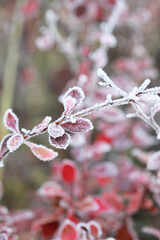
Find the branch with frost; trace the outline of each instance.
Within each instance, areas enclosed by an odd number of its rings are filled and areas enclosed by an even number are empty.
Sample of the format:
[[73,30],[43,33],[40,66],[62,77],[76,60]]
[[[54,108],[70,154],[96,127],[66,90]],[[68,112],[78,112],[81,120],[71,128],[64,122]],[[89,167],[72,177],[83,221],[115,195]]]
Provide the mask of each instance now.
[[[112,96],[108,94],[105,101],[99,104],[95,104],[91,107],[79,111],[75,111],[77,106],[79,106],[83,101],[85,97],[83,90],[77,86],[69,89],[64,95],[62,101],[64,108],[64,110],[60,118],[51,123],[52,118],[50,116],[46,116],[42,122],[36,126],[31,130],[19,129],[19,120],[15,113],[10,109],[7,110],[4,116],[4,125],[11,133],[4,137],[1,142],[0,147],[0,158],[1,160],[6,156],[11,152],[15,151],[23,144],[29,147],[35,156],[41,160],[46,161],[52,160],[54,158],[58,155],[58,153],[42,145],[39,145],[30,141],[32,137],[48,132],[49,138],[49,143],[54,147],[60,149],[65,149],[69,146],[71,137],[71,133],[85,132],[94,128],[90,120],[83,117],[90,114],[103,109],[125,105],[131,104],[135,110],[135,112],[127,116],[130,117],[137,117],[141,118],[144,122],[148,123],[156,132],[159,139],[160,131],[160,126],[156,122],[154,118],[157,112],[160,111],[160,98],[158,95],[160,92],[160,87],[150,88],[146,89],[151,81],[146,79],[143,84],[139,87],[134,87],[132,91],[128,93],[118,87],[107,75],[102,69],[98,69],[98,76],[102,79],[99,84],[113,89],[121,95],[122,97],[112,100]],[[156,102],[151,109],[149,117],[143,110],[144,105],[150,103],[151,99]],[[4,163],[1,161],[1,165]]]

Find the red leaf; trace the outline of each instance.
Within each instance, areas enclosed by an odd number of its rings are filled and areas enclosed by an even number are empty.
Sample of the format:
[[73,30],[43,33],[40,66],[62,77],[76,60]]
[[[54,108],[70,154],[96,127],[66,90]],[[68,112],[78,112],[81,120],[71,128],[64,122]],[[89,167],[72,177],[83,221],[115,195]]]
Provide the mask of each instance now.
[[27,141],[24,143],[29,147],[30,147],[31,150],[35,156],[39,159],[43,161],[48,161],[53,159],[59,155],[51,149],[48,148],[42,145],[40,145]]
[[68,160],[66,160],[62,163],[61,168],[61,176],[64,181],[70,183],[75,181],[77,172],[77,169],[75,165],[72,161]]
[[117,167],[116,164],[115,164],[111,162],[106,162],[104,163],[99,163],[93,166],[90,172],[91,172],[92,175],[98,177],[105,177],[105,178],[107,177],[112,178],[117,177],[119,172]]
[[7,129],[15,133],[19,133],[19,120],[15,114],[11,109],[9,109],[5,112],[4,119],[4,124]]
[[45,129],[46,129],[51,120],[51,117],[50,116],[46,116],[42,122],[38,125],[33,128],[30,133],[31,135],[34,134],[39,134]]
[[75,107],[76,106],[80,104],[83,100],[85,96],[83,91],[80,87],[74,86],[76,87],[71,88],[67,91],[63,97],[63,103],[65,111],[66,114],[70,114],[73,110]]
[[81,201],[80,205],[80,209],[85,212],[88,212],[97,211],[99,208],[98,204],[95,199],[91,196],[87,196],[87,197],[82,200],[84,201]]
[[118,212],[122,211],[123,209],[124,211],[124,205],[121,198],[120,197],[117,193],[113,192],[106,192],[105,194],[104,192],[104,196],[103,194],[105,200],[109,207],[111,211]]
[[78,234],[76,230],[76,225],[74,223],[67,219],[67,221],[66,219],[62,227],[60,234],[60,239],[63,240],[76,240],[78,236]]
[[131,220],[129,219],[127,220],[126,221],[122,227],[118,230],[116,238],[118,240],[138,240],[138,238],[135,232],[134,231]]
[[102,235],[102,231],[101,226],[95,221],[93,220],[88,223],[88,224],[90,231],[91,235],[95,238],[93,239],[100,239],[100,238]]
[[54,222],[47,223],[42,226],[42,230],[40,231],[42,231],[42,235],[45,237],[49,237],[53,236],[54,232],[55,233],[59,226],[59,222],[57,221],[52,221]]
[[138,211],[141,205],[143,196],[143,191],[142,189],[140,190],[136,191],[138,192],[133,192],[130,197],[131,198],[127,207],[126,212],[129,214],[133,214]]
[[7,144],[7,143],[9,139],[12,135],[13,134],[9,134],[5,136],[2,140],[0,146],[0,160],[6,152],[10,152],[9,151]]
[[24,140],[22,135],[18,134],[11,136],[8,141],[7,144],[7,146],[10,152],[12,152],[19,148],[23,142],[23,140]]
[[49,137],[49,143],[53,146],[60,149],[66,149],[68,146],[70,142],[70,138],[71,138],[69,134],[68,133],[64,133],[61,137],[54,138],[50,136]]
[[40,188],[37,193],[42,197],[45,198],[52,200],[58,197],[59,198],[67,199],[68,197],[63,188],[57,183],[49,181],[49,182],[44,183]]
[[43,236],[43,237],[48,238],[48,237],[52,237],[56,231],[57,231],[59,227],[59,223],[58,218],[59,220],[59,214],[55,213],[54,214],[48,215],[33,222],[32,227],[33,230],[36,231],[40,231]]
[[79,132],[83,132],[88,131],[94,128],[93,127],[93,126],[90,120],[83,118],[79,118],[78,120],[77,118],[75,123],[68,121],[65,122],[60,125],[65,128],[67,130],[74,133]]
[[63,100],[64,108],[65,111],[64,111],[66,115],[68,115],[73,111],[75,107],[77,102],[76,99],[70,96],[69,96]]
[[64,133],[64,129],[60,126],[54,123],[54,122],[50,124],[49,124],[48,128],[48,132],[50,136],[54,138],[61,137]]

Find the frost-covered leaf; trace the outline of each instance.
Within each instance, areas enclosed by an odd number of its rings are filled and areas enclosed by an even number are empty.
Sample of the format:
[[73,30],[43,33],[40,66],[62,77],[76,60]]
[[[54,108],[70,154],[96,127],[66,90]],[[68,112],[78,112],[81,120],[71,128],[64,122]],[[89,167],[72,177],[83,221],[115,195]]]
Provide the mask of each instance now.
[[144,190],[140,189],[135,192],[130,194],[130,197],[128,193],[128,195],[129,199],[127,199],[129,202],[128,207],[127,205],[126,212],[129,214],[135,214],[139,209],[140,208],[143,196],[143,191]]
[[64,129],[60,126],[54,123],[54,122],[50,124],[49,124],[48,128],[48,132],[50,136],[54,138],[61,137],[64,133]]
[[102,235],[102,231],[101,227],[98,222],[97,222],[93,220],[88,223],[88,224],[90,232],[91,235],[96,239],[100,239],[100,238]]
[[158,238],[156,239],[160,239],[160,230],[152,227],[143,227],[142,230],[142,232],[152,235],[156,237]]
[[151,117],[153,118],[157,113],[158,112],[160,111],[160,102],[156,103],[151,109]]
[[40,188],[37,192],[39,196],[52,200],[56,198],[60,198],[67,199],[68,197],[66,193],[62,187],[62,186],[55,182],[49,181],[47,182],[45,182]]
[[59,219],[57,215],[58,214],[54,214],[49,215],[45,216],[47,217],[40,218],[36,220],[35,219],[32,225],[32,230],[36,231],[41,232],[42,236],[45,238],[49,238],[53,236],[56,231],[57,231],[59,227],[59,223],[58,219]]
[[97,211],[99,207],[98,204],[92,196],[87,196],[87,197],[83,199],[83,200],[80,204],[80,209],[85,212],[90,212]]
[[99,177],[117,177],[119,172],[117,167],[116,164],[115,164],[111,162],[106,162],[104,163],[99,163],[93,166],[91,170],[91,174],[94,176]]
[[7,144],[8,141],[11,136],[14,136],[11,134],[9,134],[5,136],[2,140],[0,144],[0,160],[6,152],[9,151]]
[[12,152],[19,148],[23,142],[23,140],[24,140],[22,135],[20,134],[14,134],[14,135],[10,137],[7,143],[7,146],[10,152]]
[[78,236],[78,233],[76,229],[76,225],[71,221],[68,219],[66,219],[60,231],[60,239],[63,240],[77,240]]
[[40,145],[27,141],[25,141],[25,143],[31,150],[35,156],[39,159],[43,161],[48,161],[53,159],[58,156],[58,153],[53,151],[53,150],[46,147],[42,145]]
[[56,138],[54,138],[50,136],[49,137],[49,143],[53,146],[60,149],[66,149],[69,145],[71,136],[67,133],[65,133],[61,136]]
[[76,99],[70,96],[66,97],[68,98],[63,99],[63,103],[66,116],[67,115],[69,115],[74,109],[77,103]]
[[69,160],[64,160],[62,164],[61,165],[61,169],[60,167],[61,172],[61,176],[64,181],[68,183],[71,183],[75,181],[77,173],[77,169],[76,166],[73,161]]
[[13,113],[12,109],[8,109],[5,113],[4,118],[4,124],[7,129],[15,133],[19,133],[19,120],[15,114],[16,113]]
[[160,151],[155,152],[151,157],[150,157],[148,162],[147,165],[147,169],[150,170],[159,170],[160,168]]
[[75,107],[76,106],[80,104],[83,100],[85,96],[83,91],[80,87],[76,86],[73,86],[75,87],[69,89],[65,94],[63,97],[63,103],[65,111],[66,114],[70,114],[73,110]]
[[52,118],[50,116],[46,116],[43,121],[32,129],[30,133],[31,135],[34,134],[39,134],[45,129],[46,129]]
[[90,120],[83,118],[78,118],[75,123],[68,121],[65,122],[61,124],[62,127],[69,131],[74,133],[79,132],[83,132],[88,131],[94,128],[93,127],[93,126]]

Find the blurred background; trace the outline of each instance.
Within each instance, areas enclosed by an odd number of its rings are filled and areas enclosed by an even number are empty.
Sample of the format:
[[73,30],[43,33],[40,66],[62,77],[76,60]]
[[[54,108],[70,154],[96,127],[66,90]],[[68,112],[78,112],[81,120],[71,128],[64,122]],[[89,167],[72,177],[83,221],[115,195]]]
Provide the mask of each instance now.
[[[12,108],[20,120],[20,128],[32,129],[37,124],[47,115],[51,116],[53,120],[58,118],[64,109],[58,100],[59,95],[64,92],[65,85],[72,80],[75,84],[79,72],[85,67],[84,60],[81,56],[82,50],[81,46],[85,45],[89,42],[88,29],[93,35],[90,40],[92,43],[92,49],[96,49],[98,43],[92,39],[98,30],[100,22],[108,19],[112,11],[115,1],[81,1],[84,3],[73,8],[69,6],[75,1],[51,0],[0,0],[0,97],[1,139],[5,133],[5,129],[2,126],[2,120],[4,112],[7,108]],[[122,24],[114,29],[114,34],[117,40],[118,44],[113,48],[108,51],[108,63],[106,69],[109,74],[114,74],[115,61],[119,56],[124,57],[130,57],[133,49],[133,45],[143,45],[147,51],[146,55],[152,60],[152,72],[148,72],[149,77],[153,78],[155,85],[159,85],[160,55],[160,19],[159,15],[160,11],[160,0],[151,1],[143,0],[126,0],[126,10],[122,18]],[[3,180],[5,192],[2,201],[9,209],[16,209],[28,207],[35,191],[44,181],[48,180],[51,169],[51,163],[44,163],[36,159],[24,145],[17,151],[10,155],[5,161],[5,166]],[[72,37],[73,40],[76,35],[75,54],[74,58],[74,49],[68,46],[70,54],[66,50],[60,48],[63,42],[46,43],[46,46],[38,39],[43,35],[44,31],[41,27],[47,25],[46,20],[46,13],[48,9],[54,10],[59,15],[58,28],[61,34],[65,38]],[[36,143],[41,143],[48,146],[47,136],[43,135],[34,139]],[[66,157],[70,156],[69,149],[65,151],[59,151],[60,158]],[[93,15],[89,15],[92,4],[97,7]],[[137,53],[138,58],[144,50],[140,48]],[[139,83],[145,79],[143,75],[139,78]],[[78,65],[73,66],[75,60]],[[136,78],[136,69],[133,76]]]

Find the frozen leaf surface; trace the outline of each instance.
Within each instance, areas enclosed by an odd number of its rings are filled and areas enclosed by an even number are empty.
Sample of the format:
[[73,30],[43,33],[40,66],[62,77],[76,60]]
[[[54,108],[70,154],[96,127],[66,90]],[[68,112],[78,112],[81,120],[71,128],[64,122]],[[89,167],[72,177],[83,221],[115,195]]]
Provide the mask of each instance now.
[[64,133],[62,136],[55,138],[54,138],[50,136],[49,137],[49,143],[53,146],[60,149],[66,149],[68,146],[70,142],[70,138],[71,138],[69,134],[68,133]]
[[4,154],[8,151],[9,151],[7,144],[7,143],[9,139],[12,135],[13,134],[9,134],[5,136],[2,140],[0,146],[0,158],[2,158]]
[[4,124],[7,129],[15,133],[19,133],[19,120],[15,114],[11,109],[9,109],[5,112],[4,119]]
[[42,122],[43,123],[41,123],[36,126],[31,130],[30,134],[40,134],[46,127],[47,129],[47,127],[51,120],[51,117],[50,116],[46,116]]
[[73,111],[74,107],[80,104],[83,100],[85,96],[83,90],[79,87],[75,86],[75,87],[69,89],[65,94],[62,101],[63,101],[63,103],[66,113],[68,114]]
[[39,195],[44,198],[46,198],[52,200],[58,197],[59,198],[67,198],[67,195],[62,187],[58,183],[50,181],[49,181],[45,183],[44,183],[38,191],[38,195]]
[[64,129],[60,126],[54,123],[50,123],[52,124],[49,124],[48,128],[48,132],[50,136],[54,138],[61,137],[64,133]]
[[39,159],[43,161],[48,161],[53,159],[58,156],[57,152],[54,152],[53,150],[46,147],[42,145],[40,145],[27,141],[25,143],[31,150],[35,156]]
[[61,240],[69,240],[73,239],[71,240],[76,240],[78,236],[78,235],[75,224],[69,220],[67,219],[64,223],[61,230],[60,237]]
[[64,107],[65,111],[65,114],[68,115],[73,111],[77,103],[76,99],[70,96],[69,96],[63,100]]
[[22,135],[18,134],[11,136],[8,141],[7,144],[7,146],[10,151],[11,152],[12,152],[19,148],[23,142],[23,140],[24,140]]
[[81,118],[77,119],[75,123],[68,121],[67,121],[64,123],[60,125],[65,128],[67,130],[74,133],[79,132],[85,132],[90,130],[93,129],[93,126],[90,120],[84,118]]

